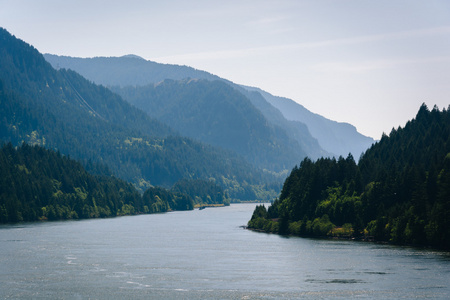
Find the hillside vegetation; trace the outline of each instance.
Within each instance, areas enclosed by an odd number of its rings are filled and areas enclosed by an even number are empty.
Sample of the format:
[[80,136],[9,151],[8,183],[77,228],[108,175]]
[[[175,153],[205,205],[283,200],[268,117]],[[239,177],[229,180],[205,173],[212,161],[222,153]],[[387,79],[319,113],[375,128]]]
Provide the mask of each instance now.
[[35,144],[58,151],[82,162],[87,168],[89,161],[108,166],[112,173],[122,179],[135,184],[142,192],[153,186],[161,186],[168,188],[183,178],[192,179],[212,180],[223,188],[227,189],[230,197],[243,200],[261,197],[271,199],[275,194],[273,182],[279,179],[268,173],[263,173],[235,153],[182,137],[174,130],[131,105],[105,87],[94,84],[73,71],[63,69],[55,70],[36,49],[11,35],[5,29],[0,29],[0,140],[18,146],[24,143]]
[[407,122],[404,128],[393,129],[389,136],[385,135],[363,155],[357,165],[351,155],[337,159],[322,158],[314,162],[309,159],[303,160],[300,166],[294,168],[285,182],[279,198],[267,209],[261,206],[257,208],[248,224],[250,228],[283,234],[292,234],[304,236],[336,236],[359,237],[401,244],[413,244],[428,245],[450,249],[450,178],[450,109],[440,111],[435,107],[431,111],[423,104],[414,120]]
[[[189,103],[195,100],[199,102],[192,106],[206,111],[217,112],[210,109],[220,106],[214,104],[223,100],[244,102],[236,106],[231,110],[212,114],[205,118],[199,110],[196,122],[210,125],[212,134],[203,131],[202,137],[213,139],[214,135],[225,133],[224,137],[235,134],[231,132],[213,132],[217,125],[211,119],[221,120],[224,113],[233,113],[238,117],[248,114],[248,100],[254,106],[251,110],[256,110],[263,115],[265,124],[258,130],[265,133],[265,139],[269,144],[261,148],[247,149],[241,147],[239,152],[259,166],[280,168],[288,160],[287,171],[305,156],[315,159],[324,156],[333,156],[346,155],[350,152],[357,158],[375,141],[357,132],[356,128],[349,124],[332,121],[311,112],[301,105],[290,99],[274,96],[258,88],[242,86],[206,72],[185,66],[155,63],[135,56],[80,58],[45,54],[45,58],[56,68],[67,68],[75,71],[98,84],[114,88],[115,91],[121,93],[125,100],[141,105],[144,110],[151,114],[159,113],[163,110],[169,110],[174,100]],[[192,122],[192,108],[187,110],[178,110],[177,123],[187,121],[182,129],[188,132],[198,130]],[[193,87],[200,85],[187,85],[182,82],[191,82],[195,79],[202,81],[201,85],[208,90],[209,94],[193,92]],[[259,116],[253,125],[252,111],[248,116],[249,120],[239,129],[245,133],[248,132],[248,124],[255,128],[261,125]],[[217,80],[231,87],[234,91],[223,88],[217,90],[218,85]],[[238,147],[228,141],[225,148],[234,150]],[[158,104],[156,112],[146,107],[152,106],[152,101]],[[169,94],[162,92],[170,86],[176,89]],[[171,118],[159,120],[170,125]],[[257,146],[262,144],[256,140]],[[281,149],[273,149],[279,145]],[[253,140],[258,137],[258,131]],[[198,95],[198,99],[191,98]],[[212,108],[204,104],[211,104]],[[173,81],[168,84],[168,79]],[[233,128],[241,124],[237,123]],[[207,81],[212,83],[208,86]],[[271,128],[268,133],[267,127]],[[274,131],[277,136],[273,137]]]
[[170,210],[186,210],[193,209],[193,201],[191,197],[185,194],[161,189],[154,191],[155,187],[147,190],[143,197],[138,192],[133,185],[113,176],[101,175],[92,175],[85,170],[81,164],[59,153],[37,146],[23,145],[16,149],[10,143],[0,148],[0,223],[6,223],[26,221],[94,218],[147,213],[164,212]]
[[146,112],[152,117],[170,126],[185,136],[225,149],[234,151],[255,166],[272,171],[279,172],[290,168],[307,155],[295,140],[290,138],[283,129],[268,122],[262,113],[254,107],[248,98],[227,84],[221,81],[193,80],[176,81],[172,80],[166,80],[156,85],[152,84],[144,86],[116,88],[111,88],[132,104]]

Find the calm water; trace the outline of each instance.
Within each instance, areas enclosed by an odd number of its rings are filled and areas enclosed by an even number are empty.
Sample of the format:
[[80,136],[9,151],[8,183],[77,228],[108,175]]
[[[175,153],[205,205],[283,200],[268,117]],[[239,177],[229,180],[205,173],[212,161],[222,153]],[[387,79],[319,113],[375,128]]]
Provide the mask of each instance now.
[[245,230],[238,226],[246,224],[251,215],[255,204],[236,204],[229,207],[171,213],[93,220],[24,224],[0,227],[0,298],[85,299],[149,299],[212,299],[347,298],[407,299],[420,298],[445,299],[450,297],[450,254],[434,251],[357,242],[318,240],[297,238],[288,238]]

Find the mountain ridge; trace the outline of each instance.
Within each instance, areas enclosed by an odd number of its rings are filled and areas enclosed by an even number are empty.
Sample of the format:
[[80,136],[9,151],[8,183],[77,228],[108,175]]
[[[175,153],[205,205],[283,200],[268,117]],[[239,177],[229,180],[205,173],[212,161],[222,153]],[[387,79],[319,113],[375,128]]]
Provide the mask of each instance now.
[[[354,130],[344,130],[341,124],[311,112],[299,104],[293,111],[303,108],[299,117],[287,115],[285,109],[270,97],[273,96],[263,90],[239,85],[210,73],[185,66],[162,64],[147,60],[145,62],[117,57],[113,58],[74,58],[49,54],[44,54],[45,58],[54,66],[59,65],[76,70],[94,82],[108,86],[133,86],[154,84],[167,79],[180,80],[188,78],[194,78],[210,80],[221,80],[234,87],[241,92],[245,90],[258,92],[273,108],[281,112],[286,121],[282,121],[284,130],[288,132],[293,138],[302,143],[301,136],[310,144],[304,148],[309,149],[307,155],[313,158],[318,158],[323,155],[330,156],[345,156],[350,152],[357,156],[366,150],[374,141],[370,137],[366,137]],[[294,121],[306,124],[308,132],[300,125],[288,121]],[[279,97],[290,103],[295,104],[296,102],[290,99]],[[266,111],[265,117],[270,119],[274,125],[274,121]],[[318,141],[319,145],[315,145],[314,138]],[[328,121],[321,120],[322,118]]]
[[[347,156],[349,152],[358,157],[376,141],[373,138],[365,136],[357,131],[355,126],[346,122],[339,122],[328,119],[318,114],[310,112],[302,105],[289,98],[274,96],[267,92],[255,87],[244,86],[242,87],[252,91],[258,91],[263,97],[283,114],[287,120],[303,122],[307,126],[311,133],[318,141],[321,147],[328,152],[334,153],[338,156]],[[351,135],[352,139],[345,141],[342,137]]]
[[[146,85],[152,83],[157,83],[166,79],[182,80],[188,78],[194,78],[214,80],[220,79],[219,77],[204,71],[199,70],[186,66],[167,64],[163,64],[148,60],[133,54],[129,54],[119,57],[102,57],[82,58],[66,56],[62,56],[46,53],[43,57],[56,68],[65,68],[74,70],[95,83],[107,86],[125,86]],[[110,60],[112,63],[105,63]]]
[[94,84],[74,71],[62,69],[55,70],[34,47],[15,37],[4,29],[0,29],[0,140],[7,142],[11,142],[16,146],[25,143],[36,144],[59,151],[86,164],[90,161],[107,165],[115,175],[130,182],[143,189],[153,185],[171,186],[182,178],[212,180],[228,190],[230,197],[241,199],[254,199],[259,196],[268,197],[265,188],[265,184],[271,184],[276,178],[255,168],[234,153],[179,136],[174,130],[149,116],[103,86]]
[[116,88],[109,87],[132,104],[146,112],[152,117],[162,122],[169,124],[183,135],[200,140],[209,144],[234,151],[256,166],[262,168],[277,172],[285,170],[306,156],[295,140],[291,139],[283,130],[267,121],[262,113],[243,95],[224,82],[219,80],[211,81],[200,79],[170,80],[144,86]]

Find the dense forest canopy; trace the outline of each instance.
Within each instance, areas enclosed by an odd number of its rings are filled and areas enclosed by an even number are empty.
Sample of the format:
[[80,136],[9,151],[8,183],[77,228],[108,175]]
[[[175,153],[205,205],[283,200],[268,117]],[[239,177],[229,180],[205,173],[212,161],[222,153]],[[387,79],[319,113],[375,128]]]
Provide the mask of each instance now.
[[218,204],[229,205],[230,201],[227,194],[221,187],[210,180],[192,179],[182,179],[174,185],[171,189],[172,192],[184,194],[189,195],[193,200],[195,205],[205,205]]
[[88,218],[99,217],[107,217],[128,214],[148,212],[148,204],[143,202],[141,196],[132,185],[112,176],[95,176],[90,174],[77,162],[59,153],[48,150],[38,146],[32,146],[25,144],[16,149],[10,143],[0,148],[0,223],[26,221]]
[[384,135],[381,140],[363,154],[357,165],[351,155],[346,158],[321,158],[314,162],[309,159],[304,159],[299,166],[294,168],[286,180],[279,198],[267,209],[261,206],[256,209],[248,225],[252,228],[285,234],[324,236],[328,235],[355,236],[402,244],[414,244],[429,245],[450,249],[450,107],[441,111],[435,106],[431,111],[423,103],[415,118],[407,123],[404,128],[393,129],[389,136]]
[[142,196],[133,185],[110,175],[106,167],[92,164],[92,168],[103,174],[99,175],[93,175],[85,170],[81,164],[60,153],[45,149],[39,146],[24,144],[19,147],[14,147],[9,143],[1,146],[0,151],[0,223],[6,223],[26,221],[74,219],[80,219],[164,212],[175,210],[192,210],[195,204],[202,205],[229,205],[229,200],[223,189],[212,181],[184,179],[176,183],[171,190],[160,187],[152,187],[146,190]]

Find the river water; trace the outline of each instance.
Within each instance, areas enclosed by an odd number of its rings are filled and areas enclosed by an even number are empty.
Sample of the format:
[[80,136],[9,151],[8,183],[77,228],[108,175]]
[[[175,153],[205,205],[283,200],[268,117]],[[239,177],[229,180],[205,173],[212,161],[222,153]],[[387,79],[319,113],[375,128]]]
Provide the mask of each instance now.
[[252,232],[241,228],[250,218],[255,204],[233,204],[228,207],[170,213],[77,221],[51,222],[0,226],[0,299],[212,299],[316,299],[339,298],[413,299],[417,298],[450,299],[450,253],[361,242],[308,239]]

